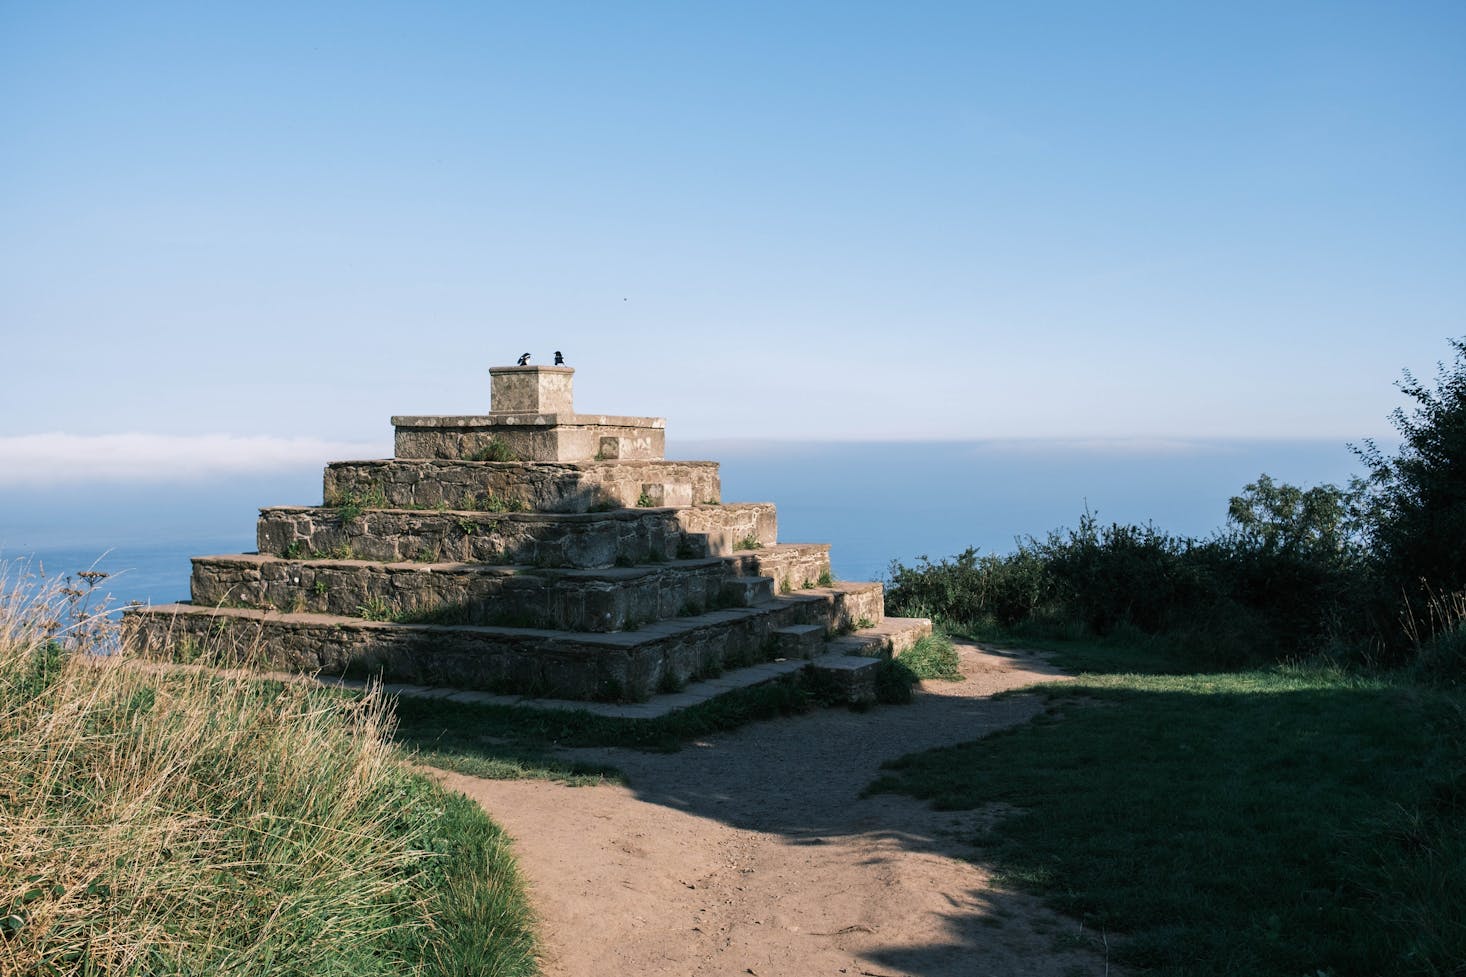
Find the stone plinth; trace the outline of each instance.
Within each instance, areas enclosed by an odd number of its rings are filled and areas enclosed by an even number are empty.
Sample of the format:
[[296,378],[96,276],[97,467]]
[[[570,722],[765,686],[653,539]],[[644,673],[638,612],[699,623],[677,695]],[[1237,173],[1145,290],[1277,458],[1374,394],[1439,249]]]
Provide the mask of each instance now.
[[665,457],[665,420],[661,418],[575,414],[573,402],[573,367],[516,366],[491,368],[491,412],[484,416],[394,416],[394,453],[396,458],[517,462],[648,461]]
[[497,414],[573,413],[573,368],[546,366],[491,367],[491,412]]
[[665,453],[665,420],[661,418],[571,414],[567,413],[517,414],[506,413],[475,416],[394,416],[394,455],[402,459],[480,460],[571,463],[599,461],[661,460]]

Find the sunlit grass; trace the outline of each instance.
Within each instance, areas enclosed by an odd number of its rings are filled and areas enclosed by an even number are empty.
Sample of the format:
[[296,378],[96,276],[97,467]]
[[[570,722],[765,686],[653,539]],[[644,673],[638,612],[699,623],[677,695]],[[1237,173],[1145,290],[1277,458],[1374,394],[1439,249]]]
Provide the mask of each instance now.
[[[88,652],[79,632],[57,634],[64,594],[11,578],[0,585],[0,894],[0,973],[436,974],[465,972],[463,960],[491,957],[476,973],[524,974],[533,972],[527,908],[502,838],[477,808],[407,771],[389,737],[391,724],[385,702],[373,692],[350,702],[301,683],[264,682],[205,670],[140,668],[123,647],[103,657]],[[107,629],[95,618],[88,637],[107,641]]]

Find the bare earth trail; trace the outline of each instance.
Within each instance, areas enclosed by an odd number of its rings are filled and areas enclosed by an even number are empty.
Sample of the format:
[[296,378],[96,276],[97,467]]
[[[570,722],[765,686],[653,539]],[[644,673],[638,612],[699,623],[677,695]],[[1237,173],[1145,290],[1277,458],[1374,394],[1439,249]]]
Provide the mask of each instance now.
[[1062,935],[1080,935],[1079,923],[1046,911],[1032,898],[994,887],[984,869],[962,858],[973,850],[965,843],[993,812],[934,812],[925,803],[894,795],[860,798],[885,760],[933,746],[962,742],[1029,719],[1042,707],[1035,697],[990,698],[994,692],[1063,676],[1036,656],[988,652],[959,644],[965,682],[926,682],[914,705],[857,713],[836,709],[756,724],[660,755],[617,749],[566,751],[568,755],[610,763],[625,772],[631,786],[573,787],[537,781],[489,781],[445,772],[443,782],[475,799],[510,833],[538,915],[545,977],[608,975],[755,975],[761,977],[1105,974],[1105,959]]

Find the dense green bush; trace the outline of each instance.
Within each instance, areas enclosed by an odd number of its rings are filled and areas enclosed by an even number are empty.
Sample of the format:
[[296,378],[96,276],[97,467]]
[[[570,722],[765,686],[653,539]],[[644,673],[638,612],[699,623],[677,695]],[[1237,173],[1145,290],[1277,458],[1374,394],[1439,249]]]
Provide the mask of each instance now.
[[1317,541],[1344,538],[1317,513],[1307,533],[1284,533],[1264,525],[1270,517],[1256,505],[1259,486],[1270,499],[1279,493],[1335,497],[1344,494],[1329,485],[1305,491],[1272,482],[1265,474],[1232,503],[1246,523],[1204,540],[1172,535],[1150,525],[1101,524],[1091,513],[1082,514],[1078,528],[1053,532],[1043,541],[1028,539],[1012,555],[978,555],[974,549],[936,563],[922,557],[913,568],[893,563],[887,601],[893,613],[933,617],[949,628],[969,631],[996,628],[1057,636],[1129,634],[1168,637],[1187,643],[1197,661],[1228,666],[1313,653],[1341,637],[1350,603],[1360,589],[1358,559],[1351,548]]
[[1416,662],[1421,674],[1446,683],[1466,680],[1466,492],[1466,340],[1452,340],[1457,362],[1440,368],[1434,387],[1419,382],[1407,371],[1400,387],[1415,404],[1411,413],[1397,409],[1392,418],[1403,439],[1397,456],[1387,456],[1371,441],[1357,452],[1370,471],[1345,489],[1330,484],[1301,489],[1262,475],[1229,502],[1226,528],[1205,539],[1173,536],[1151,525],[1102,524],[1087,511],[1076,528],[1051,532],[1043,541],[1028,537],[1010,555],[979,554],[973,549],[935,563],[923,555],[912,568],[893,562],[886,602],[893,613],[933,617],[949,628],[971,631],[993,629],[1063,637],[1125,635],[1169,640],[1200,664],[1234,665],[1318,654],[1386,664]]
[[1033,617],[1052,596],[1053,583],[1042,557],[1033,547],[1021,544],[1015,553],[1003,556],[981,555],[972,547],[954,557],[933,563],[923,555],[912,568],[893,561],[890,568],[891,583],[886,592],[887,603],[903,614],[933,618],[952,623],[986,622],[1005,627],[1013,626]]

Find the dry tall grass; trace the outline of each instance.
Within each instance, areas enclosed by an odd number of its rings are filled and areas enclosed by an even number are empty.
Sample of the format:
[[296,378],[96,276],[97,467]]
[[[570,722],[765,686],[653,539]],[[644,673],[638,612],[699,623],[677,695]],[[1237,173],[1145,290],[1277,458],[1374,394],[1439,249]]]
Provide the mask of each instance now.
[[264,683],[197,670],[147,670],[135,666],[125,648],[103,657],[64,648],[103,636],[98,619],[56,640],[66,596],[57,587],[42,591],[0,563],[0,973],[398,974],[416,968],[391,948],[418,942],[402,931],[430,926],[418,877],[428,858],[415,844],[410,825],[432,820],[415,813],[404,822],[392,816],[417,789],[387,743],[389,720],[380,695],[345,701],[302,683]]

